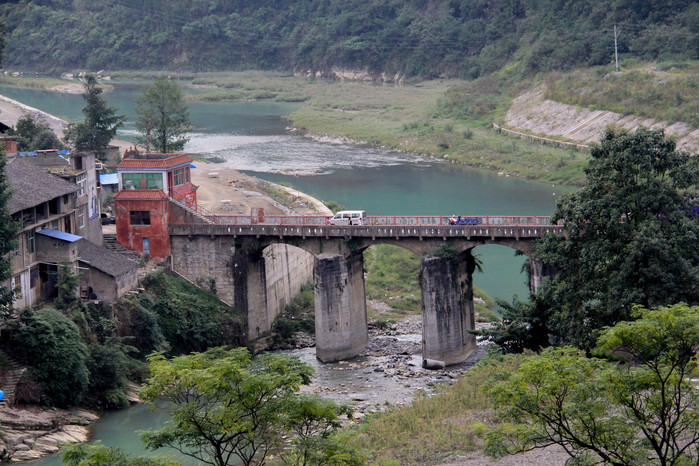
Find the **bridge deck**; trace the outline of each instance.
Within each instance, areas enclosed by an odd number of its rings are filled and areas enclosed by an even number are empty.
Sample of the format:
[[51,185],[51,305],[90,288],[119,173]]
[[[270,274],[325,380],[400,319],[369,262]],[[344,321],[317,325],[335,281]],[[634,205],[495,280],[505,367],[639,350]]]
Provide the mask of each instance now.
[[[468,216],[435,216],[368,216],[365,220],[365,225],[382,226],[457,226],[470,225],[493,226],[551,226],[551,221],[549,216],[488,216],[484,215]],[[244,215],[223,215],[205,214],[206,218],[215,224],[230,225],[255,225],[259,224],[272,225],[328,225],[331,217],[325,216],[311,216],[265,215],[256,216]]]
[[473,238],[511,238],[515,239],[534,238],[540,238],[549,233],[560,235],[564,234],[563,226],[553,225],[516,225],[490,226],[476,225],[440,226],[436,225],[426,226],[392,225],[388,226],[374,225],[355,226],[305,225],[273,225],[267,224],[245,225],[199,224],[170,225],[170,234],[177,236],[200,235],[254,236],[259,237],[265,236],[309,238],[313,237],[328,238],[361,237],[368,238],[463,238],[469,240]]

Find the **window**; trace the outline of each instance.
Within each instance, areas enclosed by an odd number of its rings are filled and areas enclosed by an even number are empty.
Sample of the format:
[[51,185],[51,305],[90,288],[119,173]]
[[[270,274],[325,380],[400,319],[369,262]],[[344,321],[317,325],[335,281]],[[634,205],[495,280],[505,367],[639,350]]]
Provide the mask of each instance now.
[[35,251],[35,234],[34,230],[29,230],[27,233],[27,241],[29,252],[30,253],[34,253]]
[[177,186],[184,184],[184,169],[179,169],[174,171],[174,185]]
[[78,212],[78,224],[80,229],[84,228],[85,224],[85,215],[84,208],[80,208]]
[[163,181],[161,173],[124,173],[122,176],[122,180],[124,187],[128,186],[129,184],[133,185],[137,189],[163,189]]
[[130,225],[151,225],[150,218],[150,211],[130,211]]
[[86,191],[87,177],[86,173],[80,173],[76,178],[76,183],[80,188],[80,190],[78,194],[79,195],[85,194]]

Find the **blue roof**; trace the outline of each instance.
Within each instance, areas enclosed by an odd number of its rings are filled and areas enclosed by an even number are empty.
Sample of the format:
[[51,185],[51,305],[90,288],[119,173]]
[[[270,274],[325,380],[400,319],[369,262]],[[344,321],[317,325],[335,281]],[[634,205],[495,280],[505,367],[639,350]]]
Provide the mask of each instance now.
[[118,174],[116,173],[108,173],[106,174],[100,174],[100,183],[104,185],[118,184]]
[[83,238],[80,236],[56,230],[51,229],[49,230],[41,230],[37,232],[37,233],[54,238],[59,239],[70,242],[74,242]]

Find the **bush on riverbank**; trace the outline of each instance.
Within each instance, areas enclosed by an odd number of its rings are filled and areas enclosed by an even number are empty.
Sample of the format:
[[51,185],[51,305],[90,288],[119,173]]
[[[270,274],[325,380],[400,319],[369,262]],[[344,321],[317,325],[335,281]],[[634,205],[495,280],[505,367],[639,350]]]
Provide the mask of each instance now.
[[244,335],[245,317],[221,301],[208,290],[199,288],[183,279],[169,275],[161,271],[147,276],[142,283],[144,290],[137,295],[122,299],[110,306],[91,303],[80,303],[70,311],[61,312],[53,309],[24,310],[18,319],[7,321],[8,336],[18,358],[24,361],[30,369],[19,382],[16,400],[21,403],[41,403],[51,406],[83,405],[95,408],[119,408],[128,405],[127,391],[129,381],[141,382],[148,377],[148,369],[144,359],[150,352],[158,351],[170,355],[201,351],[216,345],[242,346],[246,343]]
[[366,421],[346,434],[355,448],[369,452],[373,464],[434,464],[435,460],[457,454],[479,451],[484,449],[487,431],[496,423],[490,401],[485,392],[498,370],[516,367],[517,361],[494,364],[495,358],[484,358],[454,385],[437,390],[434,394],[418,396],[410,405],[392,407],[385,411],[367,417]]

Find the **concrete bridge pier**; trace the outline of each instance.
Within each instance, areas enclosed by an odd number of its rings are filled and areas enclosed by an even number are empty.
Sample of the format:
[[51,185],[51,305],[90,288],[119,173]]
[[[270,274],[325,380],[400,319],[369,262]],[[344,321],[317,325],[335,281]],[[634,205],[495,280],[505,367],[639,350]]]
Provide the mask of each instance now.
[[316,356],[321,362],[331,362],[355,357],[368,345],[368,333],[362,251],[351,253],[347,256],[339,254],[320,254],[315,257],[314,268],[315,300]]
[[475,268],[475,261],[469,250],[459,255],[458,261],[437,257],[421,257],[420,279],[422,294],[423,341],[423,359],[428,359],[442,361],[447,365],[463,362],[476,348],[475,336],[467,332],[475,328],[475,322],[473,304],[473,287],[472,274]]
[[270,316],[267,301],[266,276],[266,267],[261,248],[257,247],[254,243],[249,242],[244,245],[237,245],[231,261],[233,282],[233,305],[248,316],[248,339],[254,339],[270,329],[275,316]]
[[529,288],[531,293],[535,295],[540,291],[546,279],[554,277],[556,273],[555,269],[553,267],[549,266],[539,259],[530,257],[529,261],[530,275],[530,281]]

